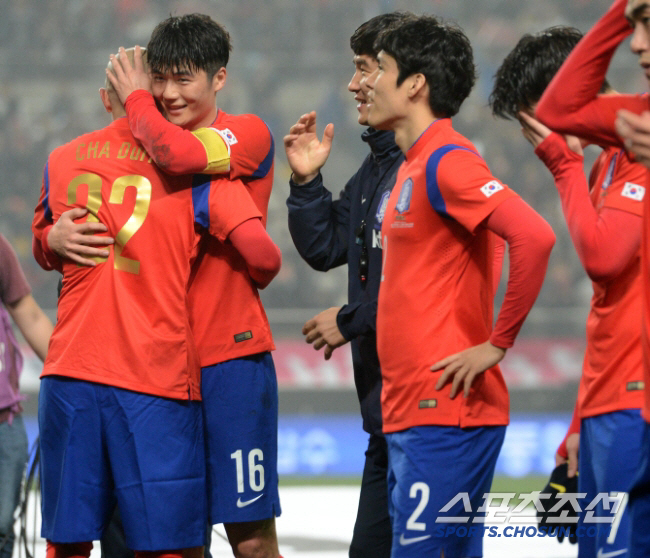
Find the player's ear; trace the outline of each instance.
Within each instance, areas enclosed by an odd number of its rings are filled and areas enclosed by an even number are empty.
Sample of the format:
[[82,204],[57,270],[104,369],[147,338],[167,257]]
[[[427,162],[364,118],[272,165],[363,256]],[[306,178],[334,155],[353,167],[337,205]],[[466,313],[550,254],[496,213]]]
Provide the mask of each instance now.
[[99,91],[101,100],[104,105],[107,112],[111,113],[113,109],[112,108],[111,102],[107,91],[105,88],[100,88]]
[[411,99],[415,98],[418,94],[425,93],[427,88],[427,84],[426,79],[424,75],[420,73],[417,73],[407,78],[411,80],[411,82],[408,93]]
[[227,77],[227,71],[225,66],[219,69],[215,74],[212,79],[212,87],[215,93],[219,91],[225,85]]

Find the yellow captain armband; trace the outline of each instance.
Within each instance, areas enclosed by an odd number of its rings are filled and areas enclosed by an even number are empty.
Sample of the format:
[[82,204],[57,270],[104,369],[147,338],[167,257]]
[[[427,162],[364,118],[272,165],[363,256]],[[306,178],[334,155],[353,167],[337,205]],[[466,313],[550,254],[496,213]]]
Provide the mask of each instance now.
[[201,143],[205,149],[208,162],[203,172],[207,174],[218,174],[230,171],[230,146],[219,133],[215,128],[200,128],[191,132]]

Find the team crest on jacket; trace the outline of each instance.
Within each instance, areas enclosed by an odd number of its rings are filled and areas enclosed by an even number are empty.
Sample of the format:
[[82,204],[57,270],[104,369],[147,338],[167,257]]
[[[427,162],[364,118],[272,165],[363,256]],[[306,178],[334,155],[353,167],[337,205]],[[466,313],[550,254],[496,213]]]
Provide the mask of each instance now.
[[488,198],[495,193],[505,188],[496,180],[492,180],[480,188],[481,192]]
[[390,195],[391,194],[390,190],[386,190],[382,195],[379,202],[376,214],[376,223],[381,224],[383,220]]
[[407,178],[403,183],[400,192],[398,200],[396,205],[396,209],[399,214],[403,213],[409,209],[412,194],[413,186],[413,182],[411,178]]
[[217,133],[222,137],[227,144],[231,146],[239,142],[233,132],[227,128],[223,129],[216,129]]

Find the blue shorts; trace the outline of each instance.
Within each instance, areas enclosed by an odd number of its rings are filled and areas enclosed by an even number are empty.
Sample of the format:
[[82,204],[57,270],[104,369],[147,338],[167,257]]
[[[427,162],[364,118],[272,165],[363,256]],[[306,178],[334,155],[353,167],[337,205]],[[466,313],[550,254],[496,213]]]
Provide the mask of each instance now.
[[[497,458],[505,436],[506,426],[483,427],[463,429],[456,427],[434,426],[420,426],[386,435],[389,455],[388,478],[389,506],[393,527],[392,558],[419,558],[425,556],[440,556],[443,549],[445,558],[481,557],[484,524],[473,520],[477,516],[485,516],[477,511],[485,502],[484,495],[490,492]],[[455,502],[447,511],[441,511],[455,498]],[[465,512],[467,501],[474,512]],[[452,519],[469,517],[467,522]]]
[[[615,502],[610,493],[628,493],[639,466],[639,455],[642,442],[644,423],[638,408],[608,413],[583,419],[581,423],[579,461],[578,491],[587,495],[580,501],[582,510],[577,528],[583,527],[582,531],[587,533],[595,531],[595,536],[581,537],[578,542],[578,558],[595,558],[601,555],[624,555],[629,546],[630,525],[626,502],[621,502],[621,514],[613,514]],[[600,494],[608,495],[606,499],[602,499],[590,510],[589,506]],[[605,517],[608,522],[596,522],[598,517]]]
[[650,520],[650,424],[645,422],[638,470],[634,476],[629,497],[630,533],[630,558],[645,558],[650,555]]
[[40,436],[42,507],[42,537],[56,543],[83,542],[100,539],[117,503],[123,520],[127,546],[136,551],[173,550],[204,545],[207,508],[205,489],[205,459],[201,407],[200,403],[162,398],[104,385],[57,376],[47,376],[41,382],[38,408]]
[[206,439],[209,516],[211,524],[248,522],[273,518],[281,513],[278,489],[277,458],[278,414],[278,394],[276,374],[271,354],[267,352],[236,359],[203,368],[201,386]]

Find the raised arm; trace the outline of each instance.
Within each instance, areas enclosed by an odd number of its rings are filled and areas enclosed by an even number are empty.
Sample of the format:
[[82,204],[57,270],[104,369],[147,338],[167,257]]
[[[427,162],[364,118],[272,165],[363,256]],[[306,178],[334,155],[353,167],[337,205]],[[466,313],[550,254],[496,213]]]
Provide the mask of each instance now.
[[616,0],[612,6],[576,46],[546,89],[537,106],[535,113],[539,120],[554,131],[565,134],[571,134],[601,145],[623,145],[614,128],[618,109],[627,109],[637,114],[649,108],[647,99],[637,95],[604,95],[600,94],[611,59],[619,45],[633,30],[625,18],[626,0]]
[[110,55],[112,70],[106,69],[107,78],[117,93],[127,112],[130,127],[133,134],[143,145],[145,149],[159,167],[167,173],[176,175],[200,173],[209,174],[227,173],[230,168],[230,145],[216,130],[209,128],[201,128],[195,131],[185,130],[167,121],[159,111],[150,92],[151,80],[144,64],[140,47],[134,48],[134,62],[132,66],[123,48],[119,48],[119,57]]
[[[610,185],[606,202],[619,205],[604,207],[598,212],[591,200],[588,186],[584,171],[582,155],[571,150],[565,140],[525,113],[521,113],[520,118],[525,127],[524,134],[535,147],[535,152],[551,172],[560,197],[563,211],[573,243],[583,266],[592,281],[607,281],[616,277],[627,267],[638,252],[641,243],[642,203],[629,198],[620,199],[624,185],[620,184],[621,173],[613,170],[617,178]],[[639,165],[631,164],[621,152],[613,163],[616,169],[624,168],[623,181],[629,184],[645,184],[645,169]],[[632,214],[627,208],[633,209]]]
[[288,135],[283,138],[288,162],[293,172],[290,182],[290,193],[287,203],[289,214],[289,230],[295,246],[303,259],[313,268],[320,271],[326,271],[347,262],[348,241],[350,222],[350,191],[356,179],[356,175],[348,183],[341,193],[339,200],[333,201],[331,192],[325,188],[320,170],[325,163],[330,153],[333,135],[333,126],[329,123],[320,140],[316,132],[316,112],[311,112],[302,116],[291,128]]

